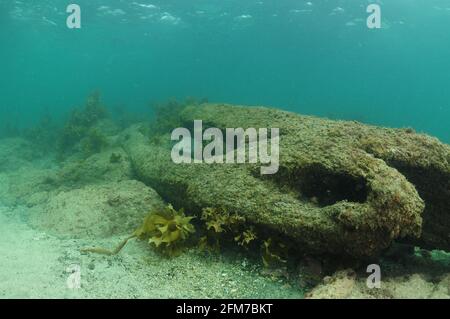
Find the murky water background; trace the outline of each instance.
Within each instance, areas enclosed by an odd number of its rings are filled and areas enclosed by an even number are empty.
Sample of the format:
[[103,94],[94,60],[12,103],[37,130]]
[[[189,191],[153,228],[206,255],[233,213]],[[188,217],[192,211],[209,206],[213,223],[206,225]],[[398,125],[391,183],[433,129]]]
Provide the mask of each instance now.
[[206,97],[211,101],[279,107],[297,112],[391,126],[408,126],[434,135],[445,141],[450,141],[448,122],[450,112],[448,83],[450,79],[450,2],[443,0],[421,0],[377,1],[382,7],[382,30],[369,30],[366,25],[368,2],[348,0],[330,1],[205,0],[99,1],[78,0],[82,10],[82,30],[70,30],[65,25],[67,16],[65,4],[58,1],[30,1],[2,0],[0,4],[0,64],[2,72],[0,79],[0,112],[2,120],[23,127],[35,121],[46,112],[58,117],[73,106],[82,104],[86,95],[94,88],[101,90],[107,105],[145,114],[148,102],[188,96]]

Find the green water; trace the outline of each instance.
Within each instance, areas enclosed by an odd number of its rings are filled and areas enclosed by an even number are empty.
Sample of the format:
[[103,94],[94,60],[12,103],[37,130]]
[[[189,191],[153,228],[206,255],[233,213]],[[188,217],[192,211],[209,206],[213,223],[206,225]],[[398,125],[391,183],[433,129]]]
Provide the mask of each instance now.
[[[410,133],[423,132],[450,143],[450,0],[111,0],[72,0],[81,10],[81,29],[70,29],[67,24],[66,2],[58,0],[0,0],[0,257],[0,298],[303,298],[313,291],[322,298],[450,298],[450,252],[434,250],[448,248],[450,182],[448,146]],[[285,127],[300,127],[300,132],[287,132],[280,178],[258,178],[249,167],[238,168],[183,166],[184,170],[169,163],[166,135],[182,122],[177,114],[186,107],[192,111],[222,119],[227,122],[242,122],[232,113],[256,116],[255,123],[265,123],[268,116]],[[196,102],[204,101],[273,107],[302,114],[410,129],[372,132],[365,126],[286,116],[278,112],[206,105]],[[367,290],[365,262],[330,255],[342,248],[342,253],[365,253],[381,265],[384,290]],[[376,3],[381,10],[381,28],[369,29],[367,5]],[[421,242],[400,236],[419,234],[415,227],[423,229]],[[361,135],[349,138],[342,131]],[[294,138],[305,151],[292,145]],[[279,145],[272,138],[269,146]]]
[[448,85],[450,77],[450,3],[445,0],[401,0],[380,2],[382,11],[382,29],[369,30],[366,25],[368,1],[344,0],[335,1],[271,0],[156,0],[118,1],[78,0],[81,10],[81,29],[68,29],[66,25],[66,4],[55,0],[24,1],[0,0],[0,117],[3,122],[26,128],[47,112],[57,118],[64,115],[71,107],[82,104],[87,94],[94,89],[100,90],[108,107],[124,107],[129,111],[145,115],[149,101],[161,101],[173,97],[183,98],[187,96],[205,97],[212,101],[251,105],[266,105],[302,113],[397,127],[411,127],[449,142],[450,92]]

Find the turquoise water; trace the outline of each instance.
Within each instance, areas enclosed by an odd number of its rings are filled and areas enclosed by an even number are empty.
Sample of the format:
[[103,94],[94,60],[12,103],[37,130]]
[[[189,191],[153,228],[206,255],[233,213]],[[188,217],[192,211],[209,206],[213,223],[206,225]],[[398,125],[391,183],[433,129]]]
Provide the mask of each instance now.
[[382,29],[371,30],[366,27],[366,7],[371,1],[342,0],[338,1],[268,0],[151,0],[123,1],[74,0],[82,9],[82,29],[74,30],[66,28],[66,2],[54,0],[19,1],[0,0],[0,93],[0,117],[23,127],[35,122],[46,111],[57,117],[64,115],[71,107],[82,104],[87,94],[94,89],[100,90],[108,107],[124,106],[131,111],[144,113],[149,102],[189,96],[206,97],[211,101],[253,105],[267,105],[302,113],[397,127],[411,127],[438,137],[445,142],[450,142],[449,120],[450,116],[450,2],[445,0],[412,0],[378,1],[382,10]]
[[[450,298],[450,183],[450,146],[411,133],[424,132],[450,144],[450,0],[68,0],[0,0],[0,257],[0,298],[305,298]],[[270,143],[266,143],[258,129],[258,165],[234,166],[231,148],[221,142],[227,123],[241,122],[236,115],[260,117],[248,123],[265,123],[268,117],[281,125],[281,145],[277,128],[270,127]],[[364,126],[282,115],[278,112],[196,104],[203,101],[272,107],[308,115],[410,129],[399,131],[371,130]],[[200,129],[182,135],[169,154],[168,133],[192,116],[187,110],[181,120],[177,113],[186,107],[204,119]],[[81,8],[81,29],[68,29],[66,7],[72,1]],[[366,22],[370,3],[381,6],[381,29],[369,29]],[[379,266],[383,290],[369,290],[367,266]],[[177,165],[172,152],[182,145],[183,155],[194,155],[193,165]],[[217,125],[214,150],[205,135],[199,142],[196,131]],[[211,155],[223,158],[228,166],[206,164]],[[254,168],[276,167],[274,174],[255,174]],[[270,144],[270,164],[262,161],[264,151]],[[341,132],[357,132],[353,139]]]

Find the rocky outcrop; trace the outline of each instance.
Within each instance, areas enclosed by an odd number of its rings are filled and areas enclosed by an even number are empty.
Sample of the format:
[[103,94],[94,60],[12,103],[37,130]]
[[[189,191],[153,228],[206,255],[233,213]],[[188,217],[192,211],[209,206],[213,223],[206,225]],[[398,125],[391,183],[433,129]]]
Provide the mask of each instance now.
[[87,158],[83,159],[75,159],[70,161],[66,161],[61,167],[57,174],[53,177],[54,181],[58,185],[62,185],[71,188],[89,184],[115,182],[134,178],[130,161],[127,155],[121,147],[112,147],[95,154],[94,154]]
[[400,276],[383,276],[379,288],[369,288],[366,283],[368,274],[359,274],[351,269],[337,271],[333,275],[325,277],[322,283],[317,286],[305,296],[308,299],[450,299],[450,275],[446,273],[431,279],[430,280],[429,275],[422,273],[407,274]]
[[128,180],[130,181],[112,182],[102,185],[89,185],[82,188],[62,192],[53,196],[46,202],[32,207],[29,214],[29,221],[32,226],[57,236],[73,238],[104,238],[114,235],[127,235],[133,232],[142,222],[149,211],[166,206],[156,192],[139,181]]
[[[360,258],[376,255],[398,238],[419,238],[416,242],[438,248],[448,249],[450,222],[448,207],[449,159],[449,147],[430,137],[414,133],[410,130],[387,129],[364,125],[356,122],[334,121],[298,115],[273,109],[204,104],[199,106],[189,106],[182,112],[179,127],[192,127],[193,120],[202,120],[207,127],[228,128],[280,128],[280,168],[278,174],[261,176],[259,164],[174,164],[170,156],[171,148],[169,135],[148,139],[137,126],[122,134],[122,144],[127,152],[140,179],[158,191],[167,201],[195,212],[205,207],[216,207],[242,215],[250,224],[285,236],[294,242],[300,251],[317,254],[330,254]],[[429,188],[432,182],[437,184],[434,190]]]
[[[126,180],[133,179],[133,174],[130,161],[126,153],[120,148],[115,147],[105,150],[82,160],[76,159],[62,163],[59,167],[50,161],[45,166],[41,167],[35,163],[27,162],[21,166],[13,170],[7,170],[0,172],[0,181],[3,185],[0,189],[0,203],[11,205],[25,205],[30,207],[43,202],[50,198],[59,192],[81,187],[91,184],[102,184]],[[25,152],[27,148],[21,151]]]

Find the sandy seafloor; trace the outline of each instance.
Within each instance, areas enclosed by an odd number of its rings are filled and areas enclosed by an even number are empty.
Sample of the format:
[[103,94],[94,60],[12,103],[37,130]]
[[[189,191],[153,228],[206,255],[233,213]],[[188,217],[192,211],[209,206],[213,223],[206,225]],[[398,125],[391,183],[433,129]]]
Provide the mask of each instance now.
[[[261,276],[255,267],[242,260],[218,255],[210,256],[193,250],[186,252],[179,257],[167,259],[152,252],[146,243],[131,241],[119,255],[111,257],[105,256],[81,254],[78,249],[92,245],[92,241],[76,239],[60,239],[29,227],[20,217],[25,208],[21,207],[12,210],[6,207],[0,207],[0,254],[2,261],[0,265],[0,298],[230,298],[302,298],[303,292],[280,281],[274,281],[268,277]],[[70,289],[67,283],[72,265],[79,265],[81,270],[81,289]],[[114,246],[122,238],[113,237],[96,244]]]
[[[269,277],[260,275],[258,266],[252,265],[244,259],[239,259],[232,256],[206,254],[192,249],[178,257],[167,259],[153,252],[145,242],[131,241],[119,255],[113,257],[80,253],[79,248],[97,245],[111,247],[117,244],[124,236],[117,236],[94,243],[90,240],[82,239],[61,239],[30,227],[23,219],[26,208],[22,207],[12,208],[1,206],[0,214],[0,298],[231,298],[300,298],[304,295],[301,290],[293,288],[281,280],[274,280]],[[77,289],[69,288],[67,281],[70,275],[70,270],[73,265],[79,265],[81,270],[81,287]]]

